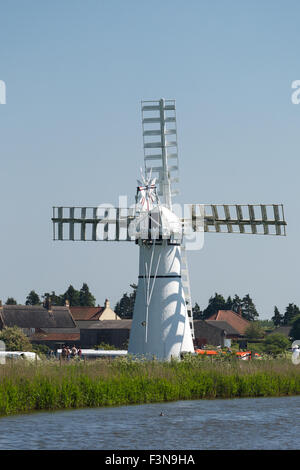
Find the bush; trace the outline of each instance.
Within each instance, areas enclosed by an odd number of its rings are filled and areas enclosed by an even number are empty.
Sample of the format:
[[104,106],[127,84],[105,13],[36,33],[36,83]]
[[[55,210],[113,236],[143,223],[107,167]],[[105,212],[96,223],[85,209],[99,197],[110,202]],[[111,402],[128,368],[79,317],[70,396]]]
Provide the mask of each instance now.
[[7,351],[33,351],[32,345],[27,337],[19,327],[13,326],[15,327],[5,327],[0,333],[0,339],[5,343],[5,347]]
[[116,350],[117,348],[113,345],[108,344],[103,342],[102,342],[98,345],[94,346],[94,349],[97,350]]
[[47,355],[51,349],[46,345],[42,344],[32,344],[32,351],[38,353],[36,354],[40,354]]
[[290,341],[283,335],[279,333],[273,333],[268,336],[265,339],[263,343],[263,348],[264,352],[273,356],[277,356],[281,354],[287,350],[290,345]]
[[257,322],[254,321],[250,323],[250,325],[246,328],[245,333],[246,337],[250,339],[259,339],[264,337],[264,331],[260,324]]

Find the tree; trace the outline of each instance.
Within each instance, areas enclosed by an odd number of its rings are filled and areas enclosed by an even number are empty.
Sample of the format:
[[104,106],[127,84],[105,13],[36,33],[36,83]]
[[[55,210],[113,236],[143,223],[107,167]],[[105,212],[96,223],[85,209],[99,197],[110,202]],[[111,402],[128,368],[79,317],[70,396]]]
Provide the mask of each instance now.
[[292,327],[289,334],[293,341],[298,340],[300,340],[300,316],[298,316],[294,318],[292,325]]
[[31,290],[26,299],[26,305],[40,305],[41,303],[40,299],[37,293],[33,290]]
[[17,305],[17,301],[12,297],[8,297],[7,301],[6,301],[5,305]]
[[242,317],[249,321],[254,321],[259,315],[253,302],[249,295],[250,294],[248,294],[243,297],[242,302],[241,309]]
[[231,297],[232,296],[228,296],[227,300],[226,301],[225,310],[232,310],[233,308],[233,301]]
[[50,293],[44,293],[44,295],[42,296],[44,300],[44,303],[46,303],[50,301],[52,305],[59,306],[64,306],[65,304],[63,294],[61,295],[56,295],[55,291],[52,291],[50,295]]
[[297,305],[290,303],[287,307],[284,316],[283,321],[283,325],[291,325],[294,319],[299,315],[300,315],[300,311]]
[[245,336],[250,339],[260,339],[264,337],[264,331],[263,329],[258,322],[254,321],[250,323],[250,325],[246,328],[245,332]]
[[275,356],[275,357],[280,354],[284,352],[290,346],[290,342],[283,334],[277,333],[274,333],[270,334],[264,339],[263,344],[263,350],[268,354]]
[[5,327],[0,333],[0,339],[5,343],[5,347],[7,351],[32,351],[32,345],[29,340],[27,336],[23,333],[22,329],[16,326],[12,327]]
[[283,325],[284,318],[280,313],[280,312],[276,305],[274,308],[274,315],[271,319],[276,327]]
[[198,320],[200,319],[201,321],[203,318],[203,312],[201,310],[199,305],[197,304],[199,303],[195,303],[194,307],[192,308],[193,314],[193,319]]
[[203,319],[207,319],[220,310],[225,310],[226,308],[226,302],[223,296],[217,293],[215,293],[214,297],[210,297],[209,302],[207,307],[203,312]]
[[74,289],[74,288],[71,284],[63,295],[62,297],[65,305],[65,301],[68,300],[70,306],[80,306],[80,294],[78,290]]
[[88,285],[85,283],[83,283],[82,287],[79,292],[79,302],[81,306],[87,306],[94,307],[95,305],[96,298],[90,293]]
[[128,319],[132,318],[133,314],[135,300],[136,296],[136,292],[137,286],[136,284],[131,284],[130,286],[133,290],[133,292],[128,295],[127,293],[124,293],[122,297],[119,302],[118,301],[114,309],[115,313],[121,318],[124,319]]
[[232,303],[231,310],[235,312],[236,313],[240,313],[240,312],[242,309],[242,300],[239,296],[235,294],[234,299],[233,297]]

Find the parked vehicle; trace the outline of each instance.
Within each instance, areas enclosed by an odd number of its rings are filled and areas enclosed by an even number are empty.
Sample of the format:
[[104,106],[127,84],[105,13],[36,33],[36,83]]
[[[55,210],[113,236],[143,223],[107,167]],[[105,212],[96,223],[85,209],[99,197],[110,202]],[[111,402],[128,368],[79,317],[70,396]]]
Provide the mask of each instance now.
[[18,361],[27,360],[31,362],[40,360],[40,358],[37,353],[33,352],[23,351],[0,351],[0,364],[5,364],[7,360],[14,361]]

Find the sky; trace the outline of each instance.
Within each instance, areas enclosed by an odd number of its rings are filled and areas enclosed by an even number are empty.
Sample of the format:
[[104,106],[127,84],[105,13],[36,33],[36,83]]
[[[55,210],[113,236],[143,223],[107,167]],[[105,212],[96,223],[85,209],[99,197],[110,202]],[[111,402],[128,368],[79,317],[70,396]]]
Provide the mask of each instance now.
[[107,297],[113,306],[138,278],[138,250],[134,243],[58,242],[52,240],[52,206],[92,206],[106,203],[117,204],[119,195],[126,195],[133,204],[139,170],[143,163],[143,147],[141,117],[141,100],[176,99],[180,179],[180,193],[174,203],[283,203],[287,222],[287,237],[219,234],[206,234],[203,249],[188,253],[192,299],[204,308],[215,291],[226,296],[250,294],[262,319],[271,318],[276,304],[282,314],[290,302],[300,305],[299,204],[299,152],[300,106],[292,102],[292,82],[300,79],[299,54],[300,33],[299,26],[300,3],[296,1],[180,0],[44,0],[0,0],[0,80],[6,84],[6,104],[0,104],[0,203],[1,215],[0,248],[1,252],[0,299],[4,302],[12,295],[21,305],[32,288],[40,295],[53,290],[58,294],[65,292],[71,283],[78,290],[85,281],[101,306]]

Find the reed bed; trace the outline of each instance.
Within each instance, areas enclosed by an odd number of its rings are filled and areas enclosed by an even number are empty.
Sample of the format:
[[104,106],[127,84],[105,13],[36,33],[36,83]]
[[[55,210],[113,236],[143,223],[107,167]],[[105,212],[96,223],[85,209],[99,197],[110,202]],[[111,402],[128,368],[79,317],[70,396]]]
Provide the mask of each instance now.
[[97,407],[136,404],[192,399],[239,398],[240,397],[274,397],[300,394],[300,368],[287,359],[245,362],[234,360],[219,361],[206,358],[191,357],[185,360],[168,362],[150,361],[139,361],[121,358],[110,361],[103,359],[93,361],[69,362],[61,364],[55,361],[42,361],[36,364],[13,363],[0,366],[0,416],[30,412],[38,410],[56,410],[87,407]]

